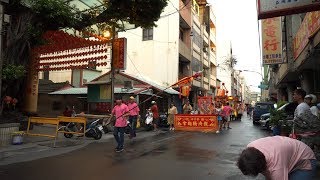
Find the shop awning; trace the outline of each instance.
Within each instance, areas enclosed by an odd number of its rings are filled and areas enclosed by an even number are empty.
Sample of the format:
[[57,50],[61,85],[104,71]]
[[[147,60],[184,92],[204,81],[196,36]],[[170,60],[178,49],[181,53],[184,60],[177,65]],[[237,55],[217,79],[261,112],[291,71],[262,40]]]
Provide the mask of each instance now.
[[[151,89],[139,88],[128,89],[122,88],[115,88],[115,94],[135,94],[148,95],[152,96],[154,95]],[[87,95],[87,87],[84,87],[80,88],[70,88],[53,92],[51,93],[47,93],[50,95]],[[161,96],[156,96],[159,97]]]

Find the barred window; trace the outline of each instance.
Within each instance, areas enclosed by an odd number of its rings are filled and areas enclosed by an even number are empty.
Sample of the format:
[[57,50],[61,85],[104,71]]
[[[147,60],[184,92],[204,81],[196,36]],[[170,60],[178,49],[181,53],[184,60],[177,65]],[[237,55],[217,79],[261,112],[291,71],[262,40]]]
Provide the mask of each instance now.
[[153,28],[149,29],[143,29],[143,41],[152,40],[153,40]]

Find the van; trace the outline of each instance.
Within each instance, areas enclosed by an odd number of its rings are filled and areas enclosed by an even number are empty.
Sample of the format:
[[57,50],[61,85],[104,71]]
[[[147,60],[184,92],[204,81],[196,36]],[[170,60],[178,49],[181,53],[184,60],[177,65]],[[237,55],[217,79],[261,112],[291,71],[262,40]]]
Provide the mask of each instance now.
[[253,124],[258,124],[260,119],[261,115],[268,113],[275,108],[274,105],[274,103],[270,102],[257,102],[254,107],[252,114]]

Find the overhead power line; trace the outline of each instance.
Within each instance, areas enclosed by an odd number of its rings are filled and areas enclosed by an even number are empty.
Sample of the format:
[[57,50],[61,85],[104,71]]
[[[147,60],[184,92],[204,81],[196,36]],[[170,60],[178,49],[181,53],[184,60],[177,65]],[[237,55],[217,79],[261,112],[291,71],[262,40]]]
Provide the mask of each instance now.
[[178,10],[175,6],[176,11],[173,12],[159,17],[162,18],[167,17],[177,13],[183,10],[192,0],[190,0],[185,4],[184,5],[184,6],[179,9]]

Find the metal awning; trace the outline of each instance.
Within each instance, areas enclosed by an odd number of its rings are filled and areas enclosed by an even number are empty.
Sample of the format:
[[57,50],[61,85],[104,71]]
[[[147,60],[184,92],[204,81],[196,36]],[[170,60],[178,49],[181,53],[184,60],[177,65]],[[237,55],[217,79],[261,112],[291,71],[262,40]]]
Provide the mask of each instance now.
[[51,95],[87,95],[87,87],[82,87],[84,88],[71,88],[60,90],[53,92],[47,94]]
[[[128,89],[122,88],[115,88],[115,94],[135,94],[148,95],[152,96],[161,97],[159,96],[154,95],[151,89],[139,88]],[[84,87],[80,88],[71,88],[60,90],[53,92],[47,94],[51,95],[87,95],[87,87]]]

